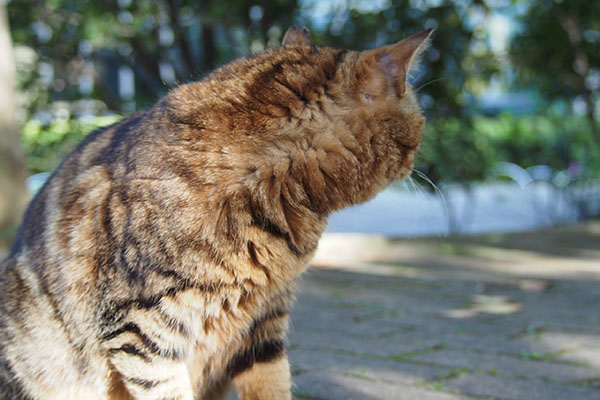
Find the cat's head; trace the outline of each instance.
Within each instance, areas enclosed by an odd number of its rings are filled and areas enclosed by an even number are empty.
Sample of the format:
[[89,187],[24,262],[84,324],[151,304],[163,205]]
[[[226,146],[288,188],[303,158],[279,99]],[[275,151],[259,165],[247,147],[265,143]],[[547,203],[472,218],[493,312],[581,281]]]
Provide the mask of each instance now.
[[255,188],[266,198],[285,198],[291,205],[305,205],[323,214],[369,199],[394,180],[404,178],[410,174],[414,157],[423,135],[424,120],[414,92],[408,82],[409,73],[413,70],[432,30],[423,31],[394,44],[360,52],[343,50],[314,45],[308,30],[291,27],[285,35],[281,47],[250,57],[237,60],[217,70],[197,85],[186,85],[178,91],[185,91],[184,101],[172,101],[174,111],[208,130],[203,135],[206,140],[214,136],[215,146],[225,143],[232,163],[249,172],[248,186]]
[[[425,121],[423,117],[414,92],[408,82],[409,74],[416,69],[419,56],[433,30],[428,30],[415,34],[397,43],[361,52],[354,52],[314,46],[307,28],[300,29],[293,26],[287,31],[282,44],[283,48],[292,54],[299,52],[321,69],[315,74],[308,73],[304,76],[305,82],[294,89],[303,96],[306,104],[298,116],[312,121],[315,130],[309,130],[319,167],[331,199],[330,204],[337,208],[367,200],[395,179],[402,179],[410,175],[415,154],[421,141]],[[304,70],[311,71],[311,67],[300,64],[296,71],[289,71],[292,77]],[[323,180],[317,172],[313,186],[322,186]],[[306,80],[306,76],[320,77],[321,70],[326,79]]]

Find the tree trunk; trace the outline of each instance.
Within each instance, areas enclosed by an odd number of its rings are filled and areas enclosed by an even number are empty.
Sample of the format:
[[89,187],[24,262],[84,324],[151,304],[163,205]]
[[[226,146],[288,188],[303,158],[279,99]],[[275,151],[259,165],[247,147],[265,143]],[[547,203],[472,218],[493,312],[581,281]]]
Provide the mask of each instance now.
[[216,49],[214,40],[213,29],[212,25],[205,22],[202,27],[202,36],[204,52],[204,62],[206,71],[211,71],[216,65]]
[[20,145],[19,129],[15,116],[17,109],[15,87],[14,89],[15,76],[14,61],[12,51],[12,46],[4,1],[0,3],[0,134],[0,252],[9,245],[20,221],[28,199],[28,193],[25,186],[26,171],[24,161],[24,155]]
[[587,88],[584,95],[584,99],[586,103],[586,114],[590,127],[590,131],[592,138],[595,143],[597,147],[597,151],[600,151],[600,132],[598,126],[598,122],[595,116],[595,103],[593,97],[593,92]]
[[561,26],[568,36],[571,47],[574,57],[574,69],[577,77],[570,86],[577,90],[581,91],[587,108],[586,116],[590,125],[590,133],[593,141],[597,147],[596,151],[600,151],[600,135],[595,116],[594,92],[587,86],[586,81],[590,74],[592,69],[589,58],[584,49],[582,44],[583,40],[582,31],[582,26],[578,15],[567,14],[560,6],[556,5],[554,14]]

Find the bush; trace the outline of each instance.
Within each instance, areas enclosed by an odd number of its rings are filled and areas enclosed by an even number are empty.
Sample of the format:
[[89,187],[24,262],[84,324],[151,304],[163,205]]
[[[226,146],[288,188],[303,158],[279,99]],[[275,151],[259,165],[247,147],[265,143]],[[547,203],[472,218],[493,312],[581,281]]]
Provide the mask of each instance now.
[[546,165],[556,170],[569,170],[573,177],[584,178],[598,178],[600,174],[600,155],[590,149],[594,148],[588,121],[584,117],[549,113],[545,115],[532,115],[518,116],[511,114],[501,114],[495,117],[473,116],[466,120],[455,118],[447,118],[430,121],[427,128],[421,151],[416,162],[416,168],[425,173],[436,183],[465,183],[484,180],[493,175],[495,163],[508,160],[525,168],[537,165]]
[[119,120],[121,117],[117,115],[111,115],[107,116],[102,116],[88,117],[81,119],[56,119],[46,125],[37,119],[31,119],[25,122],[22,129],[22,141],[26,154],[26,164],[31,174],[53,171],[65,156],[90,132],[96,128],[109,125]]

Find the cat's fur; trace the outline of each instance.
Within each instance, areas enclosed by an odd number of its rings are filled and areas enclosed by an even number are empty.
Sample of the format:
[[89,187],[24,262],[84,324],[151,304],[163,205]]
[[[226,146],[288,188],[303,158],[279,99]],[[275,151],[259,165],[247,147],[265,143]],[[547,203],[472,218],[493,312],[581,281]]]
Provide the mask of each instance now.
[[393,180],[409,176],[425,122],[406,78],[414,59],[431,32],[424,31],[398,43],[361,53],[314,46],[307,31],[291,27],[281,48],[232,62],[198,82],[178,87],[148,111],[140,112],[112,126],[92,133],[61,165],[29,206],[17,239],[0,272],[0,390],[2,399],[217,399],[231,382],[242,399],[290,400],[290,371],[284,346],[295,279],[307,268],[330,212],[369,199]]

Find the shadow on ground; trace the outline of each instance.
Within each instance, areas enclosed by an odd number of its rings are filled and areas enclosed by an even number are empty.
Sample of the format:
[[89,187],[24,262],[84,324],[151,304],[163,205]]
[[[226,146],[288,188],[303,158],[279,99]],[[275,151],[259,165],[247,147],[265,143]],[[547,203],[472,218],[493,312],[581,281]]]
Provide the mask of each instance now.
[[315,262],[319,266],[311,269],[304,278],[293,315],[290,337],[290,356],[296,387],[294,392],[297,399],[493,399],[506,400],[561,399],[588,400],[600,398],[600,242],[600,224],[596,222],[576,227],[557,229],[534,234],[406,241],[343,235],[326,236]]

